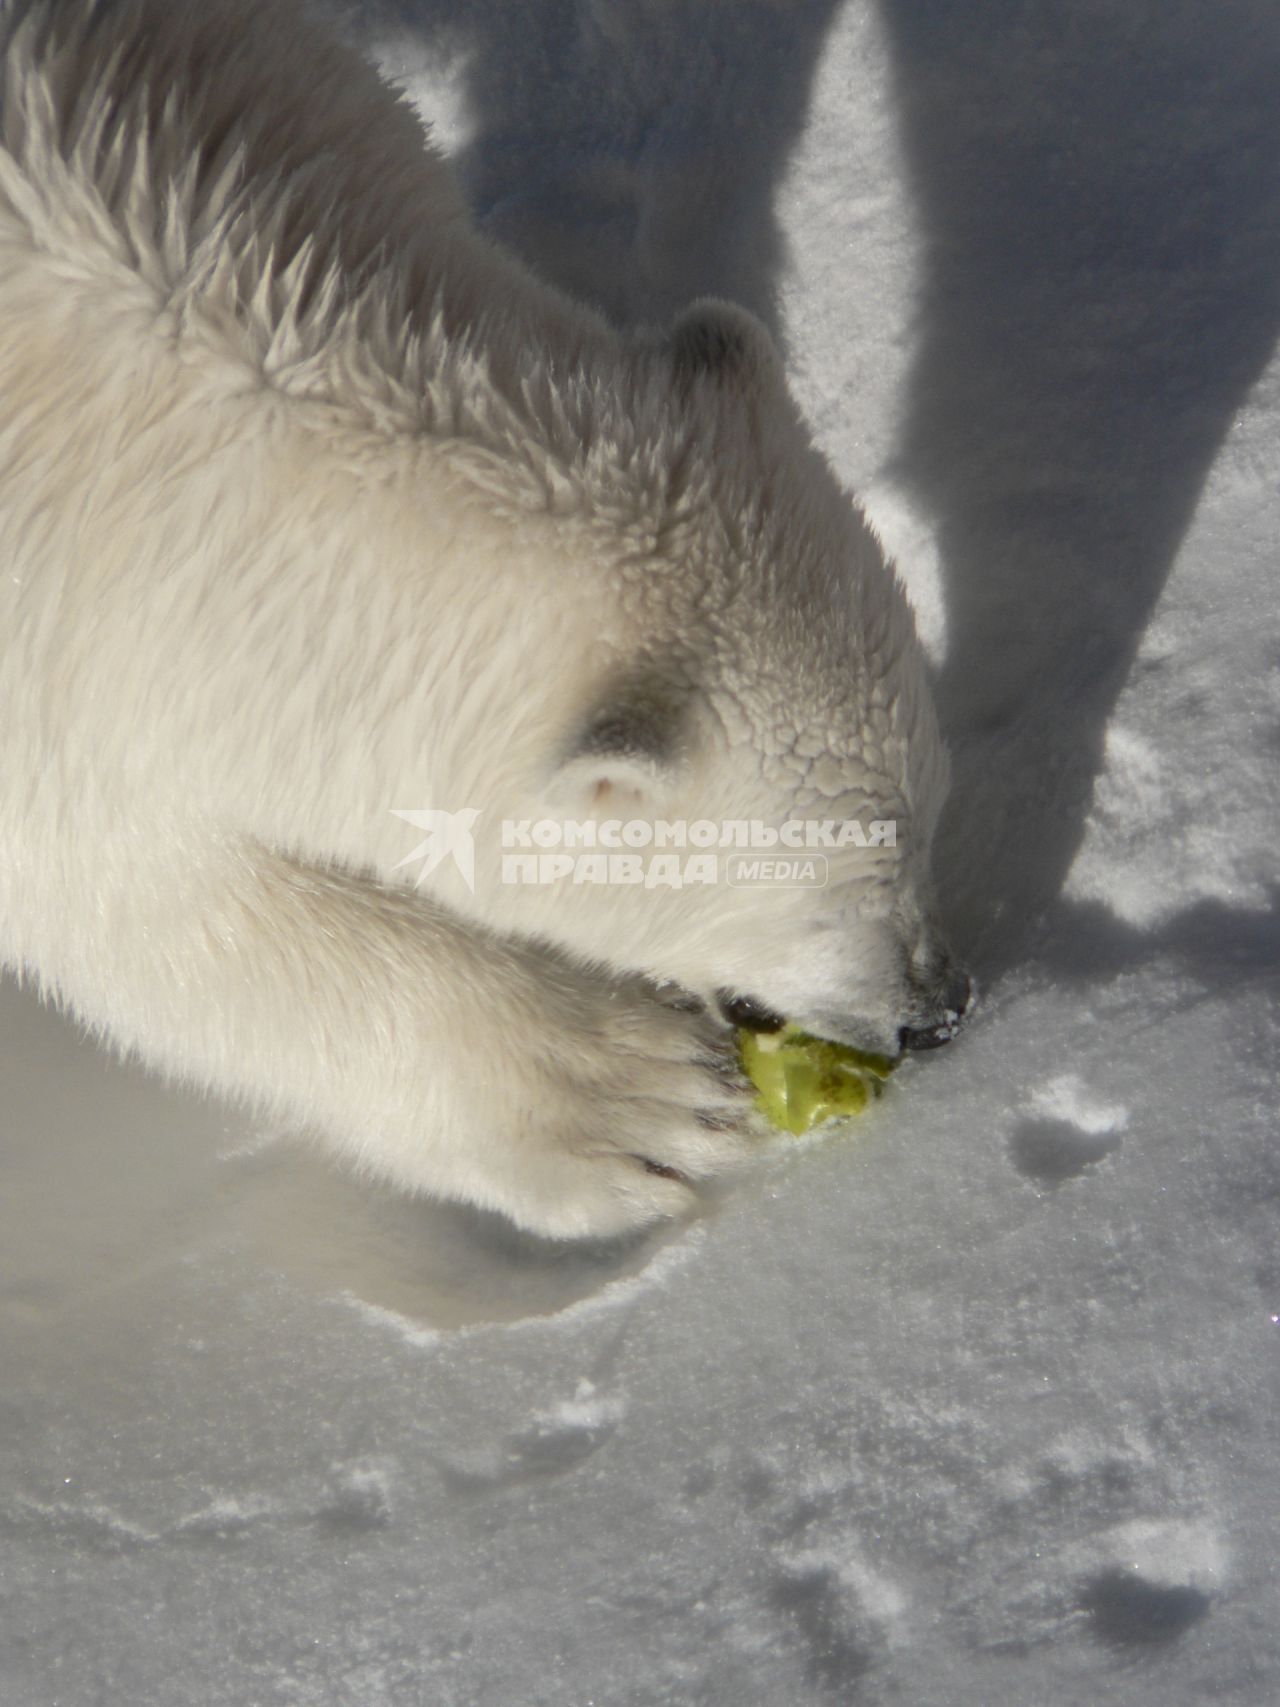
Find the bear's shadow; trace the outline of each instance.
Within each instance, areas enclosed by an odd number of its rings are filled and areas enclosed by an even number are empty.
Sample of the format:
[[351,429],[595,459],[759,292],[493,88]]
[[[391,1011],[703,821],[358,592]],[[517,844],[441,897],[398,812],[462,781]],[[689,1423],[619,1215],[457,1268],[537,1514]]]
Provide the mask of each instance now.
[[538,273],[622,325],[667,325],[694,297],[712,295],[734,299],[778,331],[776,289],[784,249],[773,204],[791,149],[807,117],[811,79],[838,0],[739,0],[731,7],[683,0],[327,0],[366,49],[412,37],[464,92],[466,140],[453,159],[480,227],[512,248]]
[[[991,0],[956,8],[930,0],[878,0],[890,40],[902,134],[926,243],[921,334],[895,473],[936,520],[945,582],[948,645],[936,692],[953,753],[955,784],[936,850],[940,886],[963,946],[989,975],[1025,954],[1029,929],[1050,908],[1048,937],[1080,971],[1072,946],[1080,909],[1056,900],[1080,844],[1108,721],[1225,433],[1272,351],[1280,321],[1280,31],[1269,8],[1235,0],[1208,9],[1184,0],[1137,0],[1123,7],[1053,0],[1032,8]],[[1092,913],[1088,933],[1102,961],[1132,958],[1131,933],[1116,920],[1111,944]],[[1148,943],[1154,955],[1171,931],[1181,951],[1193,946],[1176,921]]]

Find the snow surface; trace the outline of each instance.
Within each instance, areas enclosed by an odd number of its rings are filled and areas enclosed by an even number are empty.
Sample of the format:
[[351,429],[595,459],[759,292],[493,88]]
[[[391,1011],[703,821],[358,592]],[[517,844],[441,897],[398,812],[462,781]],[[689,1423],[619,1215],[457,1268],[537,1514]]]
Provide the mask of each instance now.
[[627,320],[658,320],[701,291],[738,297],[772,321],[822,443],[900,555],[935,656],[958,782],[940,857],[952,917],[986,987],[982,1015],[955,1047],[902,1073],[890,1096],[848,1134],[800,1146],[689,1226],[619,1250],[540,1249],[485,1219],[364,1189],[248,1123],[113,1064],[11,985],[0,990],[0,1701],[4,1707],[540,1707],[896,1702],[918,1707],[1064,1707],[1280,1701],[1275,1420],[1280,1310],[1275,766],[1280,755],[1280,651],[1273,616],[1280,477],[1280,20],[1269,0],[880,0],[405,0],[376,8],[350,0],[342,20],[440,121],[481,219],[548,273]]

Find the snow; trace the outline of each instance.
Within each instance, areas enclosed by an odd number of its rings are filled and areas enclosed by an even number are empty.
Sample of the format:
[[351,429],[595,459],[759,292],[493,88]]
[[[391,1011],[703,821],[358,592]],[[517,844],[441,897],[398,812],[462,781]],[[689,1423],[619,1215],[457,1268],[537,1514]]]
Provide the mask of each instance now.
[[983,1010],[953,1048],[904,1067],[886,1098],[846,1134],[797,1147],[711,1206],[698,1224],[612,1249],[540,1248],[487,1219],[363,1187],[221,1107],[195,1102],[111,1061],[13,985],[0,991],[0,1700],[8,1707],[400,1707],[911,1702],[914,1707],[1159,1707],[1280,1700],[1275,1433],[1280,1308],[1275,767],[1280,743],[1280,654],[1271,617],[1280,506],[1280,32],[1266,0],[929,4],[665,0],[404,0],[343,19],[434,110],[486,226],[623,319],[660,319],[699,290],[733,294],[771,319],[821,441],[898,555],[934,651],[958,783],[941,842],[948,907],[984,985]]

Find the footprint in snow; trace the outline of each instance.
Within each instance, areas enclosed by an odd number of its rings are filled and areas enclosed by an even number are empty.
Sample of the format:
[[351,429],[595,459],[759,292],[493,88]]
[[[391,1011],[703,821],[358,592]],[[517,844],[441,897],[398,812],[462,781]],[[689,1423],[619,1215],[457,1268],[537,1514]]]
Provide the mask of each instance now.
[[1149,1648],[1173,1642],[1207,1614],[1212,1603],[1207,1592],[1193,1584],[1167,1584],[1150,1581],[1134,1571],[1116,1568],[1100,1573],[1085,1583],[1079,1604],[1089,1618],[1094,1635],[1108,1646],[1124,1649]]
[[1018,1171],[1041,1186],[1050,1189],[1080,1175],[1119,1148],[1130,1115],[1123,1104],[1107,1104],[1093,1097],[1077,1075],[1064,1075],[1051,1080],[1032,1096],[1009,1144],[1011,1158]]

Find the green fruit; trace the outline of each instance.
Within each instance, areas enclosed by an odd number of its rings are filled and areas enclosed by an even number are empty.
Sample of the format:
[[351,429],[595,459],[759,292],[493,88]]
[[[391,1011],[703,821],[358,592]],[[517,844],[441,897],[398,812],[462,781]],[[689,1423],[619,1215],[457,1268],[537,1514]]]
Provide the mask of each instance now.
[[885,1082],[898,1063],[893,1059],[809,1036],[790,1025],[778,1033],[763,1033],[741,1030],[737,1039],[743,1071],[758,1090],[757,1105],[774,1126],[799,1136],[821,1122],[862,1113],[869,1101],[880,1096]]

